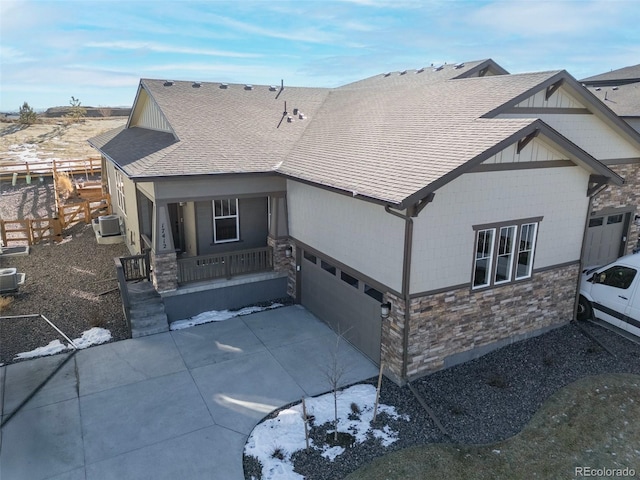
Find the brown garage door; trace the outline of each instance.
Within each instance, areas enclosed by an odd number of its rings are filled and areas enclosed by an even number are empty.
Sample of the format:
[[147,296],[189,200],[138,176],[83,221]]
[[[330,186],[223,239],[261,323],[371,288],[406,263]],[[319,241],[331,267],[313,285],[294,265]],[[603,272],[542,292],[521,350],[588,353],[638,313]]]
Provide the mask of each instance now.
[[352,344],[378,365],[380,361],[380,338],[381,328],[380,305],[382,298],[382,293],[374,289],[361,280],[341,270],[333,264],[305,251],[301,263],[301,301],[302,305],[341,334]]

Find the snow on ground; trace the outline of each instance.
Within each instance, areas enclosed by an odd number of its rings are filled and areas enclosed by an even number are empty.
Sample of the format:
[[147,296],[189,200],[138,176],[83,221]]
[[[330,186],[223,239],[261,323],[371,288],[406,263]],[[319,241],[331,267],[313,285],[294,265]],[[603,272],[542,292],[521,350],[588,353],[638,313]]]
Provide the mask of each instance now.
[[[93,345],[101,344],[111,340],[111,333],[109,330],[97,327],[95,327],[82,333],[82,337],[72,340],[77,349],[83,349]],[[18,353],[14,359],[26,359],[56,354],[73,348],[71,344],[65,345],[56,339],[52,341],[46,346],[37,348],[28,352]]]
[[[277,417],[265,421],[255,427],[245,446],[245,454],[256,457],[262,463],[262,480],[304,480],[303,476],[294,472],[291,457],[296,451],[304,450],[306,447],[301,403],[278,412]],[[376,390],[373,385],[356,385],[338,392],[338,431],[350,433],[358,444],[372,437],[379,439],[383,445],[388,446],[397,440],[397,433],[386,425],[380,429],[371,426],[375,402]],[[332,392],[318,397],[305,399],[307,415],[315,417],[313,425],[320,426],[328,422],[334,423],[334,398]],[[336,459],[345,451],[343,447],[332,447],[328,445],[314,445],[310,438],[310,448],[321,450],[321,454],[332,461]],[[392,406],[382,404],[378,406],[378,415],[383,412],[391,418],[409,421],[408,416],[400,416]],[[357,405],[360,413],[353,413],[352,404]],[[281,455],[274,455],[277,449]]]
[[270,309],[281,307],[284,305],[276,302],[271,305],[264,307],[253,306],[234,311],[227,310],[215,311],[207,311],[190,318],[176,321],[171,323],[170,330],[178,330],[191,327],[202,324],[207,323],[227,320],[237,316],[242,316]]

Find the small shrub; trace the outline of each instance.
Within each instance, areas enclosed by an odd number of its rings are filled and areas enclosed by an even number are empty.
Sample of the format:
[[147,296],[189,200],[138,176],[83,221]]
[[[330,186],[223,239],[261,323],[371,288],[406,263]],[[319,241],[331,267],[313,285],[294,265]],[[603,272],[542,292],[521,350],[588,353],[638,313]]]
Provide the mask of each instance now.
[[58,194],[62,199],[66,199],[73,194],[74,190],[74,186],[68,174],[66,173],[56,173],[55,181]]
[[24,102],[22,106],[20,107],[19,112],[19,123],[23,125],[30,125],[36,123],[37,116],[32,107],[30,107],[28,103]]
[[0,297],[0,312],[2,311],[6,308],[13,302],[13,298],[11,297]]
[[352,402],[350,406],[351,412],[348,416],[348,419],[353,421],[358,420],[360,419],[361,411],[360,407],[354,402]]
[[276,458],[280,460],[284,460],[285,456],[284,451],[281,447],[277,446],[276,446],[271,454],[272,459],[273,458]]

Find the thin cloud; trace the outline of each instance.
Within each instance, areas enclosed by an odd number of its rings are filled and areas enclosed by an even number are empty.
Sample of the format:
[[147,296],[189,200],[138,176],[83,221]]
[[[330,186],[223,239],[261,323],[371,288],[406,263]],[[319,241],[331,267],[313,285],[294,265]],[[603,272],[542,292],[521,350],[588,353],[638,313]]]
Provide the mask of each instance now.
[[212,49],[176,46],[150,42],[132,41],[115,41],[110,42],[90,42],[85,45],[90,48],[96,48],[108,50],[142,50],[151,51],[159,53],[171,53],[197,55],[242,58],[258,58],[264,56],[260,54],[227,51]]

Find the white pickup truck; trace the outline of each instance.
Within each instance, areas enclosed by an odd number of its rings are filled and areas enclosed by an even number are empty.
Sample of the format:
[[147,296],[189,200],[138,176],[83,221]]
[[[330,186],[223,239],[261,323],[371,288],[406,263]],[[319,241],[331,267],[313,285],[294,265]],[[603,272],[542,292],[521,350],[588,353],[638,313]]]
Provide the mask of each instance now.
[[612,324],[635,335],[640,337],[640,254],[632,254],[620,258],[612,263],[601,267],[593,268],[584,271],[581,279],[579,303],[577,315],[578,320],[585,320],[594,317]]

